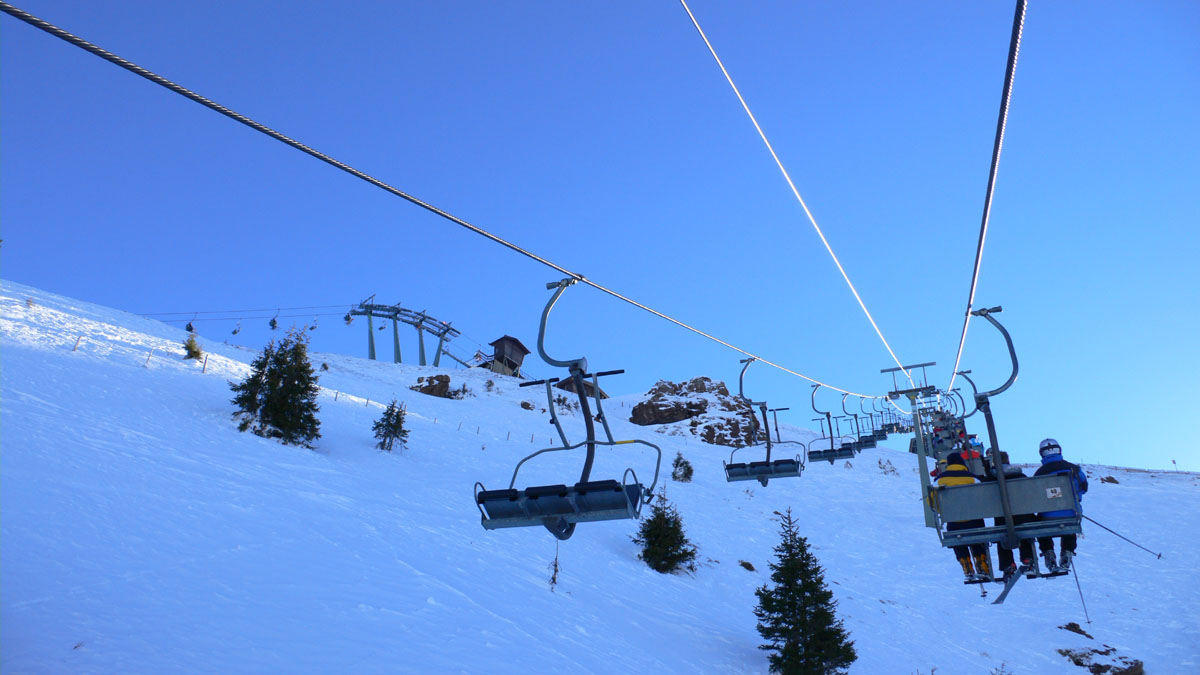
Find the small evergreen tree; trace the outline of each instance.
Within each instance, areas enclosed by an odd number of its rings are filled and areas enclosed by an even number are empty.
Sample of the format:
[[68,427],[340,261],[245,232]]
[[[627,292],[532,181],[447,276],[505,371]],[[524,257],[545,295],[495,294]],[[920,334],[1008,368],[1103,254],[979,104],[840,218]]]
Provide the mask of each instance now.
[[373,428],[375,437],[378,441],[377,448],[391,452],[395,441],[399,440],[401,449],[405,448],[406,443],[409,432],[404,426],[406,407],[402,404],[397,406],[397,400],[393,399],[384,412],[380,419],[374,423]]
[[759,648],[775,653],[769,654],[770,672],[791,675],[811,674],[830,675],[844,672],[857,658],[852,642],[835,613],[837,604],[824,582],[823,571],[816,558],[809,550],[806,539],[799,535],[789,508],[781,520],[781,543],[774,549],[778,560],[769,564],[774,589],[765,585],[756,590],[758,602],[754,612],[758,618],[757,631],[768,642]]
[[199,359],[203,357],[202,349],[197,340],[195,334],[189,334],[185,340],[183,345],[185,350],[185,355],[184,360],[195,359]]
[[640,545],[642,550],[638,557],[656,572],[669,573],[681,570],[694,573],[697,549],[687,538],[683,528],[681,517],[673,505],[668,503],[664,486],[651,508],[651,515],[642,521],[637,535],[632,538],[633,542]]
[[283,443],[311,447],[310,442],[320,437],[320,424],[316,417],[319,407],[316,401],[319,388],[314,370],[308,358],[308,340],[306,331],[293,328],[284,339],[277,344],[272,340],[251,364],[252,372],[243,382],[230,385],[235,394],[233,402],[239,409],[233,416],[239,419],[239,431],[251,431],[260,436],[280,439]]
[[672,479],[678,482],[691,482],[694,470],[690,462],[683,457],[681,452],[677,451],[677,455],[673,461],[672,475]]

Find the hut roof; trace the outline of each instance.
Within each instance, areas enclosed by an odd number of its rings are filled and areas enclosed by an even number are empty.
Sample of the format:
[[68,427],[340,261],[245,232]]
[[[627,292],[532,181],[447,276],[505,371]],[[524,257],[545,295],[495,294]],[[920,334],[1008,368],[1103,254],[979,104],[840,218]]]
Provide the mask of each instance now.
[[520,340],[511,336],[505,335],[489,343],[489,346],[496,346],[497,344],[507,340],[513,342],[517,348],[523,351],[524,354],[528,354],[532,352],[522,344]]

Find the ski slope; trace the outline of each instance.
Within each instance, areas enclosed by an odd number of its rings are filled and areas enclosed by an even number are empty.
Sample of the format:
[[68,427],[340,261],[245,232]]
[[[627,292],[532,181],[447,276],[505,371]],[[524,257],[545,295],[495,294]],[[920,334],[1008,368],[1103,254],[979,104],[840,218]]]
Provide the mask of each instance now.
[[[245,376],[254,351],[202,339],[208,366],[182,359],[182,330],[5,281],[0,296],[0,671],[15,673],[91,672],[766,673],[752,610],[778,535],[773,513],[792,508],[820,560],[859,655],[851,673],[1028,673],[1081,672],[1056,650],[1115,647],[1114,655],[1141,660],[1149,673],[1200,673],[1200,593],[1194,579],[1200,566],[1200,475],[1091,466],[1085,513],[1158,552],[1160,560],[1087,523],[1076,563],[1091,622],[1087,625],[1073,578],[1021,581],[1002,607],[960,583],[958,565],[922,522],[914,455],[887,449],[867,450],[850,462],[812,464],[800,479],[726,484],[721,463],[730,451],[625,422],[638,394],[604,401],[618,438],[644,437],[664,447],[662,476],[703,562],[693,576],[659,575],[637,560],[633,521],[584,524],[558,550],[561,569],[556,589],[548,582],[557,542],[541,528],[484,531],[472,499],[472,486],[504,487],[518,459],[550,442],[553,432],[537,390],[490,372],[425,368],[319,353],[322,433],[314,452],[236,431],[228,382]],[[408,404],[409,447],[391,454],[374,450],[371,425],[392,396]],[[654,453],[635,445],[600,452],[593,478],[616,478],[629,465],[649,481]],[[575,481],[582,455],[559,453],[530,462],[519,483]],[[437,399],[408,390],[418,377],[440,372],[474,394],[463,400]],[[694,483],[669,483],[670,461],[678,450],[695,465]],[[581,417],[563,413],[569,436],[581,438]],[[1094,639],[1057,628],[1069,622],[1081,623]],[[782,426],[784,437],[808,439],[813,432]],[[888,443],[906,450],[907,436],[895,436]]]

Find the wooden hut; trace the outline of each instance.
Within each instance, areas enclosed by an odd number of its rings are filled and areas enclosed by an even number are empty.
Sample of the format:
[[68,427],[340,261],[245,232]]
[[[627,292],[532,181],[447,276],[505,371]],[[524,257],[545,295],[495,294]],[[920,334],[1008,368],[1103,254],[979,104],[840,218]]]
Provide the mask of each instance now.
[[494,347],[494,353],[491,361],[481,365],[499,374],[514,376],[520,376],[520,370],[524,357],[531,352],[518,339],[507,335],[505,335],[489,344]]

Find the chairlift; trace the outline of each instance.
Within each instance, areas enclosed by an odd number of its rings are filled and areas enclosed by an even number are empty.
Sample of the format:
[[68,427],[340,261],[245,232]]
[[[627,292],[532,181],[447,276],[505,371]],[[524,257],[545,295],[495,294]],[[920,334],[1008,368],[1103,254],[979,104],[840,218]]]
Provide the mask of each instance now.
[[193,322],[198,314],[197,312],[190,321],[189,320],[185,327],[185,328],[188,333],[194,333]]
[[270,319],[269,324],[271,330],[276,330],[278,327],[278,323],[277,319],[280,310],[277,309],[276,315]]
[[872,448],[876,447],[875,441],[873,435],[865,435],[862,433],[858,414],[849,412],[845,406],[846,398],[850,395],[847,393],[842,396],[841,404],[845,413],[853,417],[854,420],[855,434],[856,439],[853,444],[858,451],[865,448]]
[[309,331],[315,331],[317,328],[319,320],[319,317],[314,317],[314,321],[313,322],[308,328]]
[[[800,455],[789,458],[772,460],[771,455],[773,446],[767,412],[767,403],[750,401],[744,394],[743,382],[745,373],[751,363],[758,359],[752,357],[739,361],[744,364],[739,379],[739,399],[749,406],[751,423],[751,443],[741,448],[736,448],[731,452],[729,462],[723,462],[727,483],[748,480],[758,480],[765,488],[771,478],[799,477],[802,473],[804,464]],[[755,406],[761,412],[762,426],[765,431],[766,456],[764,461],[756,462],[733,462],[734,455],[742,449],[755,445],[754,428],[758,425],[754,415]],[[804,444],[788,440],[788,444]]]
[[[854,456],[855,450],[853,446],[847,446],[839,444],[835,446],[835,438],[841,435],[834,431],[834,419],[829,411],[820,411],[815,404],[815,396],[822,385],[816,383],[813,387],[810,401],[814,412],[824,416],[829,429],[829,448],[817,450],[807,449],[807,460],[812,461],[820,461],[827,460],[832,465],[836,459],[848,459]],[[809,441],[811,446],[814,441]],[[824,426],[822,432],[824,436]],[[824,440],[824,438],[816,440]]]
[[232,331],[231,335],[236,335],[240,333],[241,329],[241,323],[242,322],[238,321],[235,327]]
[[[544,343],[548,316],[562,293],[579,279],[569,278],[547,284],[547,289],[555,289],[541,316],[537,346],[540,357],[551,366],[567,368],[578,399],[586,431],[586,440],[574,444],[570,443],[558,419],[552,386],[559,378],[523,382],[519,386],[544,385],[551,417],[562,444],[534,452],[518,461],[507,489],[487,490],[480,481],[475,484],[474,500],[481,513],[481,524],[487,530],[542,525],[561,541],[571,537],[578,523],[639,518],[643,506],[652,500],[661,467],[662,453],[658,446],[643,440],[615,440],[602,409],[599,384],[599,377],[621,374],[623,369],[587,374],[587,360],[583,357],[567,360],[554,359],[545,352]],[[654,449],[657,454],[654,476],[649,487],[641,483],[632,468],[627,468],[620,480],[590,480],[597,446],[614,446],[640,443]],[[516,489],[517,475],[525,462],[544,453],[573,450],[586,446],[586,456],[579,481],[573,485],[559,484],[528,487],[522,490]],[[588,377],[595,397],[596,419],[592,416],[587,388]],[[596,440],[595,425],[597,419],[601,422],[607,441]]]
[[[917,443],[927,524],[937,529],[940,542],[946,547],[976,544],[998,544],[1010,549],[1017,549],[1021,540],[1081,533],[1082,511],[1070,475],[1057,474],[1019,478],[1005,478],[990,402],[991,398],[1006,391],[1018,377],[1019,365],[1011,337],[1008,332],[992,315],[1001,311],[1000,307],[973,311],[971,315],[984,317],[1000,331],[1006,341],[1013,369],[1007,381],[995,390],[974,393],[975,407],[985,416],[991,448],[988,455],[996,481],[957,486],[933,487],[929,484],[926,463],[927,453],[923,443]],[[1014,516],[1069,509],[1075,511],[1076,516],[1041,520],[1020,524],[1014,524]],[[1005,524],[950,531],[945,530],[947,523],[985,519],[1003,518]],[[914,414],[919,428],[921,409],[914,404]],[[1035,558],[1032,573],[1037,575],[1037,562]]]

